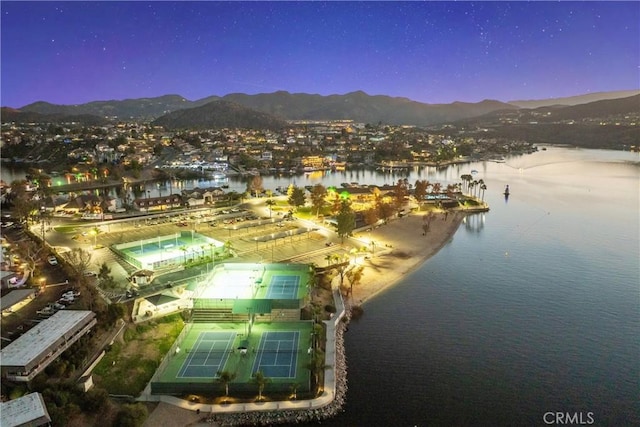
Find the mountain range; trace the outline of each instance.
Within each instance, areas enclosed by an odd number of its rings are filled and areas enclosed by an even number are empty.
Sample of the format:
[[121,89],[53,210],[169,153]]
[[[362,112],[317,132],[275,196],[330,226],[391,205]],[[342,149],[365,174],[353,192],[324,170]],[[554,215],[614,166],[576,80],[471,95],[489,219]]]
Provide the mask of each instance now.
[[[77,105],[58,105],[40,101],[17,109],[2,108],[2,121],[70,121],[100,123],[106,118],[116,118],[123,121],[132,120],[148,120],[171,128],[236,127],[279,127],[287,120],[326,120],[349,119],[357,122],[425,126],[483,117],[496,114],[507,114],[533,107],[551,108],[556,114],[564,109],[563,115],[610,115],[607,110],[624,111],[638,111],[638,103],[634,101],[620,102],[623,97],[640,94],[640,90],[630,91],[606,92],[573,97],[531,101],[513,101],[509,103],[492,100],[486,100],[476,103],[425,104],[405,98],[378,95],[372,96],[360,91],[339,95],[294,94],[283,91],[253,95],[236,93],[221,97],[213,96],[191,101],[179,95],[168,95],[152,98],[147,98],[91,102]],[[610,100],[604,104],[598,104],[599,100]]]

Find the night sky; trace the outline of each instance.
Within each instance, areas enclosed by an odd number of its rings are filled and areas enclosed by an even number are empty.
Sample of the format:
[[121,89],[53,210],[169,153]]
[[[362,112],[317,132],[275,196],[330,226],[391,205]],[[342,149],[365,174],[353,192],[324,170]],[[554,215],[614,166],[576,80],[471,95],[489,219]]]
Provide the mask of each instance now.
[[371,95],[400,96],[427,103],[476,102],[486,99],[512,100],[552,98],[604,91],[638,89],[640,68],[640,2],[351,2],[151,2],[1,2],[1,105],[18,108],[39,100],[61,104],[179,94],[191,100],[230,93],[268,93],[280,90],[328,95],[362,90]]

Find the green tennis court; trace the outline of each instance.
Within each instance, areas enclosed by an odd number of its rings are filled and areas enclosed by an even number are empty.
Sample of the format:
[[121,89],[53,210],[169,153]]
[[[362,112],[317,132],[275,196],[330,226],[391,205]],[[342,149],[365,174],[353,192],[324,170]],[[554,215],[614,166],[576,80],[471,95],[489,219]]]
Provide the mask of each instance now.
[[294,299],[297,297],[300,280],[300,276],[280,275],[273,275],[269,284],[266,297],[268,299]]

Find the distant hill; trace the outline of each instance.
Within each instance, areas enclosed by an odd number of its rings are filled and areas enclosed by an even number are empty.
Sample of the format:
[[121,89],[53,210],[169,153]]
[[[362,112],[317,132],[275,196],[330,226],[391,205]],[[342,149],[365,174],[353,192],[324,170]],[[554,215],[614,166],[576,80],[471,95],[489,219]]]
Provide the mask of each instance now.
[[83,104],[71,105],[58,105],[40,101],[20,108],[20,111],[27,112],[35,112],[43,114],[61,114],[70,115],[89,114],[104,117],[116,117],[121,120],[136,119],[152,119],[176,110],[195,106],[192,102],[179,95],[166,95],[161,97],[118,100],[100,101],[96,101]]
[[169,129],[194,129],[227,128],[268,129],[276,130],[286,126],[286,121],[269,114],[250,109],[239,104],[223,100],[217,100],[198,107],[175,111],[158,118],[151,123],[155,125],[163,126]]
[[56,113],[57,114],[42,114],[35,112],[23,111],[5,107],[0,108],[0,118],[2,123],[8,123],[12,122],[23,123],[68,123],[73,122],[80,123],[87,126],[93,126],[106,124],[107,120],[101,117],[88,114],[81,114],[77,115]]
[[640,114],[640,94],[624,98],[602,100],[573,106],[563,107],[543,107],[531,110],[532,114],[543,115],[543,118],[538,120],[548,121],[569,120],[581,120],[591,118],[605,118],[618,115],[633,113]]
[[406,98],[377,95],[373,96],[360,91],[353,92],[342,95],[323,95],[299,93],[294,94],[284,91],[251,95],[236,93],[223,96],[210,96],[195,101],[191,101],[179,95],[168,95],[152,98],[100,101],[74,105],[56,105],[41,101],[22,107],[19,111],[46,114],[71,115],[88,114],[104,117],[116,117],[120,120],[152,120],[172,112],[207,105],[213,101],[222,100],[231,102],[287,120],[320,120],[351,119],[358,122],[424,126],[449,122],[481,116],[498,111],[516,111],[520,108],[533,108],[555,106],[585,104],[593,101],[626,97],[640,93],[637,89],[633,91],[606,92],[572,97],[543,100],[502,102],[491,100],[474,103],[455,102],[448,104],[429,104],[417,102]]
[[576,96],[569,97],[534,100],[522,100],[508,101],[509,104],[524,108],[537,108],[547,106],[561,105],[566,106],[571,106],[589,103],[597,101],[629,97],[635,95],[640,94],[640,90],[628,90],[624,91],[600,92]]
[[637,125],[631,124],[640,120],[640,94],[626,98],[605,100],[572,106],[558,106],[493,112],[486,115],[451,123],[456,129],[465,129],[468,134],[476,133],[485,137],[501,137],[526,140],[535,143],[569,144],[582,147],[619,149],[633,145],[640,146],[640,133]]
[[483,101],[479,103],[423,104],[406,98],[392,97],[380,95],[372,96],[360,91],[339,95],[332,95],[326,96],[306,94],[293,94],[283,91],[273,93],[253,95],[239,94],[229,94],[222,98],[254,109],[283,117],[290,120],[324,120],[351,119],[358,122],[369,123],[381,122],[385,124],[410,125],[428,125],[441,122],[476,116],[500,109],[512,109],[516,107],[497,101]]
[[426,125],[476,116],[500,109],[511,109],[518,108],[498,101],[483,101],[478,103],[424,104],[405,98],[392,97],[380,95],[372,96],[360,91],[346,94],[325,96],[309,94],[293,94],[283,91],[254,95],[238,94],[230,94],[223,97],[213,96],[194,101],[190,101],[178,95],[169,95],[153,98],[130,99],[119,101],[99,101],[75,105],[58,105],[40,101],[23,107],[19,111],[46,114],[91,114],[103,117],[116,117],[120,120],[139,119],[153,119],[174,111],[201,106],[220,99],[242,105],[255,110],[274,115],[286,120],[318,120],[351,119],[359,122],[412,125]]
[[502,122],[507,122],[509,118],[517,118],[519,122],[539,122],[537,123],[565,121],[569,120],[578,121],[583,120],[606,119],[614,116],[630,114],[640,115],[640,94],[624,98],[603,100],[572,106],[563,106],[559,105],[542,107],[531,109],[507,110],[494,111],[483,116],[480,116],[466,120],[465,122],[479,124],[483,123]]

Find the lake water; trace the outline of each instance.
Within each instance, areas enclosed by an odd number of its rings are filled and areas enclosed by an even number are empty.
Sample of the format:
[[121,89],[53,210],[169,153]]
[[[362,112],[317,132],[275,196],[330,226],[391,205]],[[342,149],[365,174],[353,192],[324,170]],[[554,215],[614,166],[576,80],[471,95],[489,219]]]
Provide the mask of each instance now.
[[[637,153],[552,147],[534,154],[507,158],[505,163],[480,162],[441,168],[420,168],[392,175],[369,170],[310,174],[294,177],[264,177],[265,188],[320,184],[340,186],[343,181],[389,185],[406,176],[413,185],[418,178],[445,184],[459,182],[460,175],[476,171],[474,177],[486,181],[490,213],[468,217],[447,246],[404,281],[365,304],[365,316],[351,324],[346,337],[349,389],[344,413],[322,424],[331,426],[522,425],[545,425],[545,412],[582,414],[582,422],[616,426],[640,425],[639,383],[640,379],[640,208],[640,159]],[[173,190],[213,184],[204,180],[173,184]],[[230,190],[244,192],[246,179],[229,178]],[[502,194],[505,185],[510,185],[511,195],[507,202]]]
[[[596,425],[640,425],[639,383],[640,373],[640,303],[639,194],[640,170],[638,154],[552,147],[531,155],[507,159],[506,163],[488,163],[457,166],[457,176],[475,168],[488,185],[487,196],[492,211],[471,217],[458,230],[451,243],[401,283],[364,305],[365,315],[351,324],[346,339],[349,390],[344,414],[322,424],[333,426],[519,425],[544,425],[546,412],[582,413],[582,422],[595,421]],[[509,183],[512,195],[506,202],[500,191]],[[554,415],[547,415],[546,421],[554,421]]]

